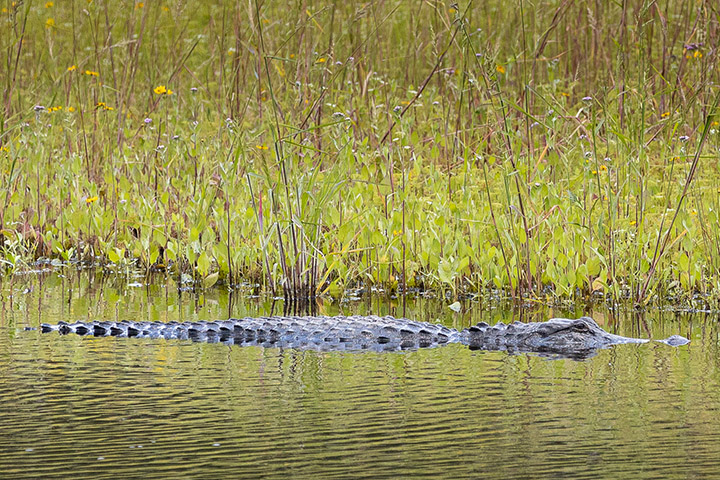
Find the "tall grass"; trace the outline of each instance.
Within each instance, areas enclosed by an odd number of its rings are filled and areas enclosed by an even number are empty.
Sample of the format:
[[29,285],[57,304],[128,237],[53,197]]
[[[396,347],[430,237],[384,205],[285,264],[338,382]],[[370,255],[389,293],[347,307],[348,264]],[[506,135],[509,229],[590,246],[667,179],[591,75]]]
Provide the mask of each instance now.
[[560,298],[595,295],[644,303],[661,300],[717,304],[720,297],[720,227],[718,221],[718,76],[719,12],[714,2],[520,2],[354,2],[229,2],[205,3],[78,0],[74,2],[5,2],[0,16],[3,96],[0,111],[0,215],[4,272],[33,268],[34,263],[84,262],[114,268],[162,269],[205,288],[219,281],[304,298],[319,294],[338,296],[354,285],[402,292],[411,288],[434,289],[451,297],[499,290],[515,297]]

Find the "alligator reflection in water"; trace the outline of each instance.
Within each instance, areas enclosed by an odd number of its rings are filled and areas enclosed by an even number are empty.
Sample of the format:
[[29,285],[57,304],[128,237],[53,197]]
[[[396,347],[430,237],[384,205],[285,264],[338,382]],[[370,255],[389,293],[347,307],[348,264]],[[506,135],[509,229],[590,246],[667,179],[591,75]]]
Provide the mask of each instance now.
[[[544,322],[489,325],[483,322],[461,331],[436,324],[386,317],[371,316],[325,317],[276,316],[207,322],[139,322],[127,321],[117,322],[105,321],[47,324],[40,326],[43,332],[57,331],[62,334],[75,333],[80,335],[180,339],[241,345],[333,351],[392,351],[434,347],[451,343],[460,343],[477,350],[501,350],[513,353],[529,352],[560,358],[584,359],[594,355],[597,350],[618,344],[633,343],[646,343],[650,340],[614,335],[604,330],[590,317],[571,319],[554,318]],[[673,346],[685,345],[689,340],[676,334],[660,342]]]

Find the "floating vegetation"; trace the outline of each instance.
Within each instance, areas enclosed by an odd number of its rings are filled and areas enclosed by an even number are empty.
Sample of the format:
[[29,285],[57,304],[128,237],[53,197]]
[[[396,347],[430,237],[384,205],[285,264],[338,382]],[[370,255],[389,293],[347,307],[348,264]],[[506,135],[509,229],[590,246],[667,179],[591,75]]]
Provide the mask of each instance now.
[[580,295],[632,300],[641,305],[670,296],[677,302],[720,300],[720,220],[717,50],[719,25],[710,7],[689,8],[680,1],[647,7],[643,4],[525,4],[521,10],[501,1],[448,6],[441,2],[320,3],[307,10],[281,2],[133,4],[110,0],[58,5],[12,1],[1,14],[4,94],[0,112],[0,259],[4,274],[30,268],[38,259],[170,272],[209,288],[217,283],[257,282],[263,290],[304,298],[316,295],[342,295],[347,288],[375,285],[397,294],[412,288],[433,289],[450,297],[501,290],[509,296],[570,299]]

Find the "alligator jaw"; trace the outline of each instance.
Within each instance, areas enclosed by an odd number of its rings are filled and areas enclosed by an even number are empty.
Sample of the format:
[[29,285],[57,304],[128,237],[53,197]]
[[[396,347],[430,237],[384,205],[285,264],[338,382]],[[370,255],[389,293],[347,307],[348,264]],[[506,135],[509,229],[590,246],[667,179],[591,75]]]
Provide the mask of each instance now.
[[606,346],[609,346],[623,344],[642,344],[650,342],[650,339],[646,339],[630,337],[626,337],[609,333],[606,333],[606,337],[607,342]]

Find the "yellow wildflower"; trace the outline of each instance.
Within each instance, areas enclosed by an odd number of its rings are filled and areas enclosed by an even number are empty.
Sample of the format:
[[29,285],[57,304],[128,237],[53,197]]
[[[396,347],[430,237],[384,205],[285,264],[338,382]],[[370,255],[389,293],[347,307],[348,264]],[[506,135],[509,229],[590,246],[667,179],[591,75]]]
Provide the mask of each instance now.
[[291,53],[289,56],[290,59],[293,59],[295,56],[296,55]]
[[256,148],[262,150],[268,150],[268,146],[267,146],[264,144],[260,145],[256,145]]
[[93,203],[97,201],[98,200],[98,196],[93,196],[91,197],[87,197],[86,200],[85,200],[88,205]]
[[169,12],[170,10],[170,8],[166,5],[165,4],[162,8],[163,11],[165,12]]
[[630,226],[632,226],[636,225],[636,221],[630,221],[629,224],[630,222]]
[[601,171],[607,171],[608,169],[609,168],[605,165],[601,165],[600,168]]
[[90,76],[99,77],[99,72],[95,71],[85,70],[83,73],[86,75]]
[[45,8],[50,8],[54,6],[54,3],[51,1],[49,1],[45,3]]
[[670,112],[668,111],[661,113],[661,118],[665,118],[669,116],[670,114]]
[[139,2],[135,5],[135,9],[142,9],[144,7],[144,3],[143,2]]
[[319,58],[316,63],[322,63],[326,62],[326,59],[324,58]]
[[52,28],[55,26],[55,22],[53,18],[48,18],[45,23],[46,28]]
[[68,112],[72,112],[71,113],[75,111],[75,108],[71,106],[67,108]]
[[70,72],[74,71],[78,68],[77,67],[76,65],[72,65],[66,69],[68,70],[66,71]]
[[559,92],[561,96],[568,97],[569,97],[569,93],[565,92]]
[[711,124],[711,126],[716,127],[720,125],[720,122],[716,121],[713,121]]
[[160,85],[156,87],[153,90],[155,94],[161,95],[167,93],[167,90],[165,86],[164,85]]
[[504,66],[498,64],[496,67],[496,71],[501,74],[505,74],[506,70]]

